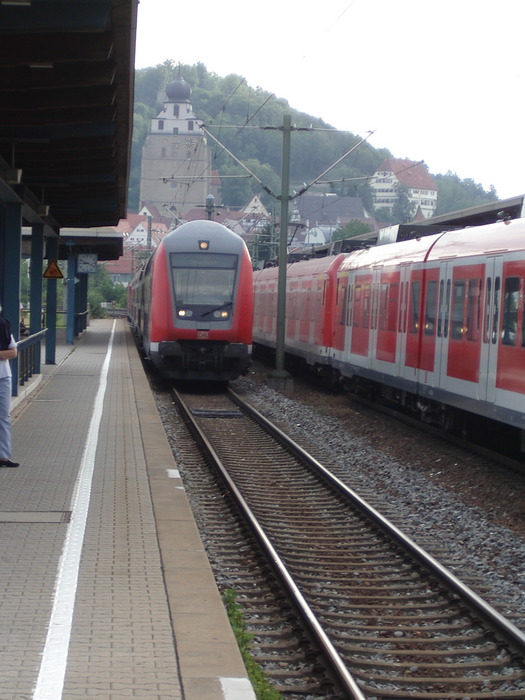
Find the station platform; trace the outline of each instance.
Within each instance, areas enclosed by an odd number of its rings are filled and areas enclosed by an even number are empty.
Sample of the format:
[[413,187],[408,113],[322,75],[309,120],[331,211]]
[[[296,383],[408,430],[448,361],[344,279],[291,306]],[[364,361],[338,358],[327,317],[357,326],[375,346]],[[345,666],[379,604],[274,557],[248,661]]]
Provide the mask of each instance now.
[[256,700],[233,635],[142,365],[126,320],[93,320],[81,337],[69,346],[59,339],[55,365],[47,365],[12,403],[13,431],[13,457],[21,467],[0,469],[0,700],[71,700],[79,698],[166,700]]

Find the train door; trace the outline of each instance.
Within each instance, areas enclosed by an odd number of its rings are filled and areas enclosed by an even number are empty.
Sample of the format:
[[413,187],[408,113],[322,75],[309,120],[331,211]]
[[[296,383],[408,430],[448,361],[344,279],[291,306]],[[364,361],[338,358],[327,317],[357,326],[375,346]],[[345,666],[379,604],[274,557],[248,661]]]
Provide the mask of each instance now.
[[419,366],[421,333],[422,315],[422,299],[424,279],[424,269],[413,269],[408,283],[407,296],[406,331],[405,356],[405,366],[417,369]]
[[401,377],[407,377],[412,381],[414,373],[413,370],[409,370],[406,365],[408,316],[410,291],[410,281],[411,267],[405,265],[400,268],[399,283],[399,298],[397,322],[397,332],[396,347],[397,351],[396,358],[396,374]]
[[376,359],[384,362],[395,363],[397,352],[397,325],[399,312],[400,296],[400,272],[397,270],[381,273],[378,288],[378,313],[377,332]]
[[[517,394],[525,395],[525,303],[524,299],[525,287],[525,262],[521,260],[503,262],[501,291],[500,316],[497,341],[496,388]],[[522,405],[522,399],[518,402]]]
[[[356,274],[355,279],[353,305],[351,346],[350,351],[352,356],[356,356],[368,357],[370,340],[370,329],[372,309],[372,284],[373,280],[371,274]],[[363,366],[363,361],[358,363]],[[364,364],[369,364],[366,360]]]
[[[438,332],[438,342],[440,346],[440,386],[466,396],[477,397],[479,393],[483,318],[483,293],[485,282],[485,264],[465,265],[458,265],[448,262],[443,265],[443,273],[440,280]],[[460,385],[457,380],[465,383]]]
[[345,334],[351,307],[349,277],[346,271],[337,276],[336,285],[336,289],[335,306],[332,323],[332,336],[331,343],[334,350],[343,350],[345,346]]
[[289,286],[286,305],[286,338],[292,340],[296,339],[298,320],[298,288],[299,284],[297,279],[293,279],[289,281]]
[[435,365],[437,328],[439,279],[440,271],[438,267],[429,267],[425,269],[424,274],[421,279],[422,288],[420,334],[420,345],[418,362],[417,366],[422,372],[421,381],[426,384],[433,383],[432,376],[436,369]]
[[480,400],[485,400],[493,404],[495,399],[496,377],[496,368],[500,319],[501,289],[501,276],[502,268],[500,259],[493,259],[486,260],[486,268],[483,295],[483,324],[480,363],[479,396]]
[[298,339],[300,343],[308,343],[310,335],[311,315],[311,302],[312,288],[311,290],[312,281],[308,279],[301,279],[300,285],[301,293],[298,301],[300,305],[299,324],[299,334]]
[[312,283],[312,332],[310,338],[310,343],[319,348],[324,345],[323,338],[323,309],[323,280],[322,275],[318,274],[314,276]]

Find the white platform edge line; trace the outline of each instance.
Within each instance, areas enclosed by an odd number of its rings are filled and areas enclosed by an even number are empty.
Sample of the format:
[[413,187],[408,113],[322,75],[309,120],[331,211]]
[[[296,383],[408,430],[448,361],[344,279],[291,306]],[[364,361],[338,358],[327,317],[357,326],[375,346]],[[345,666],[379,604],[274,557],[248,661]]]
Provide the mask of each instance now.
[[101,372],[83,455],[72,498],[71,509],[72,514],[58,567],[52,611],[38,677],[33,694],[33,700],[58,700],[62,697],[73,617],[81,554],[85,533],[91,493],[96,451],[98,445],[99,433],[116,324],[114,320],[107,352]]

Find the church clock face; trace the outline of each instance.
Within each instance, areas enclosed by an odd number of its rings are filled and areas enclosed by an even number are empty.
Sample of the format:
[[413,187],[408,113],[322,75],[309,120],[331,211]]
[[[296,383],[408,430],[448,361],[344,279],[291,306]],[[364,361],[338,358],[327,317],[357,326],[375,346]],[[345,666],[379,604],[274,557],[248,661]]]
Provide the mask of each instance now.
[[194,148],[195,144],[195,139],[194,139],[191,137],[186,137],[184,140],[184,144],[186,149],[190,149]]

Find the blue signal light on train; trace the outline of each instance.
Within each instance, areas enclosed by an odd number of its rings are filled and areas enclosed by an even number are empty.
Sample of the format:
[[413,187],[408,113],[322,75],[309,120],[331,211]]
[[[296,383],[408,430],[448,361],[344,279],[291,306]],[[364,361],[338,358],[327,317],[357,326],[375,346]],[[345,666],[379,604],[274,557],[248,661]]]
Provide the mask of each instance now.
[[209,241],[207,240],[200,240],[199,243],[199,249],[202,250],[208,250],[209,248]]

